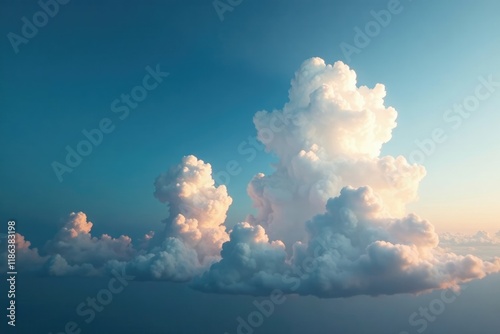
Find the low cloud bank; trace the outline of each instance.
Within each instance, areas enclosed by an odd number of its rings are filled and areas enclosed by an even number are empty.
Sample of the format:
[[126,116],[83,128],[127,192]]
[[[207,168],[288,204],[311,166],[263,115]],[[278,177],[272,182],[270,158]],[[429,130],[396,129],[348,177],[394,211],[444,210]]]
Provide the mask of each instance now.
[[[265,295],[277,288],[284,292],[323,297],[344,297],[362,294],[369,295],[424,292],[429,290],[449,288],[500,271],[500,260],[497,249],[500,244],[500,232],[495,235],[479,232],[472,236],[445,233],[439,238],[431,223],[414,214],[406,214],[405,206],[417,198],[418,185],[425,175],[424,167],[410,163],[402,156],[380,156],[382,145],[390,140],[396,124],[397,111],[384,105],[385,87],[379,83],[372,88],[357,85],[355,72],[341,62],[331,65],[318,58],[312,58],[303,63],[291,83],[288,101],[281,110],[257,112],[254,118],[259,140],[278,158],[273,174],[257,174],[248,185],[248,192],[258,212],[227,231],[225,223],[232,200],[225,186],[215,184],[210,164],[190,155],[156,179],[154,197],[168,206],[170,213],[163,230],[149,232],[133,245],[131,238],[123,235],[117,238],[104,234],[98,237],[91,234],[92,224],[83,212],[71,213],[59,232],[39,251],[19,234],[16,239],[19,263],[26,270],[51,275],[102,275],[114,269],[123,270],[139,279],[189,282],[195,288],[206,292]],[[485,259],[453,250],[459,248],[472,250],[483,246],[496,247],[492,255]]]

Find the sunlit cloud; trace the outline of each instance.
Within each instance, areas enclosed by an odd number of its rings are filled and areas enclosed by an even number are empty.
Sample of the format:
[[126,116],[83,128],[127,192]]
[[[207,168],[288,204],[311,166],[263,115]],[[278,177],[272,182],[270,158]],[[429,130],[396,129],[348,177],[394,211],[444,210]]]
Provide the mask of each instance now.
[[386,95],[384,84],[377,84],[372,88],[358,85],[355,72],[341,61],[331,65],[318,58],[312,58],[302,64],[291,83],[288,102],[280,110],[256,112],[254,122],[259,139],[270,153],[278,157],[274,172],[268,175],[259,172],[248,184],[248,193],[257,212],[241,222],[226,225],[227,212],[233,201],[224,185],[216,185],[210,165],[192,155],[184,157],[180,164],[169,169],[156,179],[154,196],[169,208],[170,213],[162,230],[149,232],[134,244],[129,236],[114,238],[106,234],[97,237],[90,235],[93,225],[84,213],[72,213],[65,224],[40,253],[18,234],[17,241],[23,255],[18,258],[35,271],[50,275],[93,275],[109,273],[112,269],[123,270],[139,279],[190,282],[194,288],[208,292],[263,295],[278,289],[284,292],[323,297],[338,297],[403,293],[419,293],[435,289],[456,288],[461,284],[500,271],[500,258],[491,256],[487,259],[473,255],[455,253],[452,248],[460,244],[472,247],[499,244],[499,237],[481,233],[470,238],[446,234],[439,237],[431,223],[415,214],[407,213],[406,206],[417,199],[418,187],[426,172],[423,166],[409,163],[404,156],[381,156],[382,146],[390,140],[396,124],[397,111],[383,102]]

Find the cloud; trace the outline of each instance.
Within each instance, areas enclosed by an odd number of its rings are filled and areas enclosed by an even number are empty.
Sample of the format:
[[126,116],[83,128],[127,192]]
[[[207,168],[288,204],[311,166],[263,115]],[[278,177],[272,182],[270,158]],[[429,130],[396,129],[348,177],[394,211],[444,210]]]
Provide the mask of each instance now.
[[307,247],[297,249],[296,266],[309,257],[314,265],[300,293],[310,293],[322,296],[341,297],[360,294],[372,295],[402,293],[415,293],[433,289],[455,287],[459,284],[500,270],[500,258],[491,264],[473,256],[465,257],[443,252],[438,246],[439,239],[431,223],[412,214],[397,218],[388,217],[384,211],[384,202],[368,187],[360,188],[344,188],[339,196],[328,201],[325,213],[317,216],[307,223],[307,227],[310,237]]
[[181,164],[170,169],[155,180],[155,197],[161,202],[169,205],[170,216],[164,221],[166,230],[146,236],[149,249],[135,258],[131,261],[113,261],[109,263],[109,268],[124,269],[141,279],[161,279],[175,281],[188,281],[205,270],[213,263],[219,260],[223,243],[230,239],[223,224],[226,219],[227,211],[232,202],[224,185],[216,187],[212,175],[211,166],[191,155],[184,158]]
[[[83,212],[73,213],[69,214],[64,225],[53,238],[47,242],[41,255],[37,248],[32,248],[30,242],[22,235],[16,232],[16,266],[19,271],[28,272],[33,272],[56,276],[76,275],[89,276],[102,274],[105,270],[105,265],[111,260],[130,260],[137,251],[133,248],[131,238],[123,235],[116,239],[106,234],[96,237],[90,235],[93,223],[87,220],[87,216]],[[7,239],[2,240],[2,257],[7,257],[7,247],[3,243],[7,244]]]
[[157,199],[164,203],[168,203],[170,210],[170,218],[165,221],[166,225],[165,235],[175,236],[187,245],[196,250],[202,260],[213,257],[218,257],[223,243],[229,239],[223,224],[226,218],[227,211],[232,202],[232,198],[227,193],[227,188],[223,185],[216,187],[212,175],[211,166],[191,155],[184,158],[182,163],[157,178],[155,184],[156,190],[154,194]]
[[[15,249],[15,262],[16,270],[20,271],[33,270],[40,270],[46,260],[46,258],[41,257],[39,253],[38,249],[31,246],[31,242],[27,241],[24,236],[18,233],[14,233]],[[10,237],[6,236],[6,237],[0,239],[0,247],[1,251],[0,256],[2,259],[0,266],[0,270],[3,272],[11,271],[8,267],[8,246]]]
[[[493,262],[486,262],[474,256],[462,256],[444,252],[438,245],[439,239],[431,224],[412,214],[399,218],[387,217],[383,201],[369,187],[355,188],[347,187],[342,189],[340,195],[328,201],[325,213],[316,216],[306,223],[306,228],[309,236],[306,243],[295,243],[293,258],[286,262],[284,246],[280,241],[269,242],[262,227],[253,227],[244,223],[231,233],[231,241],[224,244],[221,261],[211,267],[210,271],[194,282],[195,287],[204,291],[232,293],[248,293],[256,295],[266,295],[276,288],[284,292],[323,297],[345,297],[362,294],[369,295],[404,293],[417,293],[435,289],[455,287],[472,279],[482,278],[487,274],[500,271],[500,257]],[[251,237],[241,238],[242,231]]]
[[219,292],[239,294],[247,293],[256,295],[269,292],[270,287],[274,287],[281,282],[281,273],[287,269],[285,246],[282,241],[274,241],[270,242],[263,227],[259,225],[253,226],[248,223],[245,222],[235,225],[230,234],[230,241],[226,242],[221,250],[222,260],[212,265],[209,271],[205,272],[201,278],[195,280],[194,287],[209,292]]
[[402,156],[381,156],[381,147],[391,139],[396,123],[397,111],[384,103],[385,87],[378,83],[372,88],[357,85],[355,72],[341,62],[331,65],[318,58],[312,58],[303,63],[292,81],[288,101],[281,110],[256,112],[254,120],[259,139],[277,159],[274,172],[268,175],[257,173],[248,185],[248,192],[257,212],[227,231],[225,223],[232,200],[225,186],[215,184],[210,165],[192,155],[184,157],[180,164],[169,169],[156,179],[154,196],[168,208],[169,214],[163,230],[149,232],[133,246],[131,239],[125,235],[115,239],[105,234],[99,237],[91,236],[92,224],[83,213],[72,213],[64,226],[46,246],[42,257],[23,240],[21,248],[29,261],[41,264],[44,272],[53,275],[97,275],[116,269],[144,279],[190,282],[192,287],[206,292],[265,295],[276,289],[289,293],[327,297],[405,293],[419,293],[435,289],[456,288],[462,283],[500,271],[500,258],[491,256],[488,260],[472,255],[455,253],[449,248],[457,244],[498,246],[498,237],[480,233],[471,238],[445,234],[441,241],[432,224],[416,215],[406,213],[406,205],[417,198],[418,185],[427,172],[422,166],[411,164]]
[[500,256],[500,230],[495,234],[491,234],[485,231],[479,231],[474,234],[470,235],[459,233],[443,233],[440,238],[440,246],[450,251],[460,254],[473,254],[484,259],[489,259]]
[[80,265],[77,264],[73,265],[69,264],[65,258],[59,254],[54,254],[56,255],[51,256],[44,262],[43,271],[45,273],[52,276],[94,276],[102,273],[91,264],[89,263],[84,263]]
[[174,237],[169,237],[159,246],[154,248],[143,254],[140,254],[129,261],[109,261],[107,270],[111,271],[112,269],[124,271],[135,276],[138,279],[146,279],[165,280],[179,282],[187,281],[191,279],[200,272],[204,268],[195,250],[187,245],[179,239]]
[[155,279],[177,281],[188,281],[205,270],[213,263],[219,260],[223,243],[230,239],[223,224],[232,199],[228,194],[225,186],[216,186],[212,176],[211,166],[193,156],[186,156],[178,166],[174,166],[156,179],[154,196],[160,201],[168,205],[169,217],[164,220],[165,230],[148,232],[135,248],[130,237],[123,235],[116,239],[104,233],[99,238],[91,235],[93,224],[83,212],[71,213],[64,225],[53,238],[46,243],[44,256],[40,256],[37,249],[32,249],[22,235],[18,235],[17,240],[19,257],[29,270],[55,276],[68,275],[96,275],[109,272],[114,269],[125,270],[134,273],[138,279]]
[[405,157],[379,156],[383,144],[389,141],[396,124],[397,111],[393,108],[384,106],[385,88],[381,83],[372,88],[357,85],[355,72],[341,62],[329,65],[319,58],[313,58],[304,62],[292,81],[288,101],[281,110],[261,111],[255,115],[254,120],[259,139],[266,145],[266,149],[276,155],[279,159],[275,173],[268,175],[258,174],[249,185],[249,194],[259,210],[253,221],[266,227],[271,237],[282,239],[288,245],[301,240],[304,222],[313,216],[322,212],[328,199],[339,194],[341,189],[346,186],[359,187],[369,184],[383,199],[390,214],[402,214],[407,203],[416,199],[419,182],[425,175],[425,169],[421,166],[409,164]]
[[500,245],[500,230],[495,234],[491,234],[485,231],[479,231],[474,234],[470,235],[459,233],[449,233],[449,232],[441,234],[441,244],[447,246],[493,246]]
[[[277,156],[276,170],[271,175],[257,174],[249,184],[248,192],[258,213],[249,217],[247,225],[239,225],[240,229],[260,228],[266,231],[266,237],[276,243],[286,245],[287,257],[283,257],[284,249],[273,247],[271,242],[258,241],[254,238],[242,239],[232,232],[230,241],[223,246],[222,260],[193,283],[196,288],[206,291],[233,293],[267,294],[276,288],[288,293],[311,294],[323,297],[341,297],[362,294],[372,295],[402,293],[416,293],[439,288],[455,287],[459,284],[500,270],[500,259],[487,262],[471,255],[465,256],[448,253],[438,246],[439,238],[431,224],[413,214],[405,215],[405,206],[417,198],[418,185],[425,174],[425,168],[409,163],[404,157],[380,156],[382,145],[391,139],[397,114],[394,108],[384,106],[385,87],[379,83],[372,88],[357,85],[355,72],[341,62],[329,65],[319,58],[312,58],[303,63],[291,84],[288,101],[281,110],[257,112],[254,119],[259,138],[265,145],[267,150]],[[265,248],[267,261],[260,261]]]
[[94,223],[87,221],[87,215],[83,212],[73,213],[69,215],[65,224],[59,231],[54,238],[47,243],[45,248],[48,255],[59,255],[70,264],[78,264],[89,263],[96,267],[100,267],[108,261],[113,259],[120,260],[128,260],[134,255],[135,251],[132,245],[132,241],[130,237],[123,235],[115,239],[105,233],[99,237],[94,237],[90,234]]

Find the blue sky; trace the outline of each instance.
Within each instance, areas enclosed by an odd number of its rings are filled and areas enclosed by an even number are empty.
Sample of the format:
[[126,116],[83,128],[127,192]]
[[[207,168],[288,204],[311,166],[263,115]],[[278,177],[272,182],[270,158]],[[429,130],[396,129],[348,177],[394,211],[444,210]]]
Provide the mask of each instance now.
[[[357,72],[358,85],[385,84],[387,93],[384,105],[396,107],[398,127],[392,131],[392,140],[383,146],[382,154],[408,156],[416,149],[415,140],[429,139],[434,128],[443,128],[448,139],[424,160],[427,175],[420,185],[419,201],[410,205],[409,209],[430,220],[439,232],[498,231],[500,212],[498,198],[500,160],[498,156],[500,86],[456,130],[443,120],[444,112],[475,92],[479,77],[500,79],[499,3],[495,1],[401,1],[401,10],[360,52],[347,59],[340,47],[341,43],[355,44],[355,27],[363,28],[373,17],[370,11],[386,9],[389,1],[244,1],[220,20],[211,1],[149,1],[145,3],[126,1],[70,1],[16,53],[7,37],[9,31],[20,35],[23,16],[30,17],[41,9],[36,2],[7,0],[0,14],[0,30],[5,36],[0,46],[0,111],[1,161],[0,220],[17,220],[19,231],[39,248],[54,235],[70,212],[84,211],[94,223],[93,233],[138,237],[160,225],[166,214],[165,206],[153,197],[155,178],[190,153],[211,164],[214,172],[225,170],[228,161],[236,159],[243,171],[229,180],[228,193],[233,199],[226,224],[230,227],[255,211],[246,192],[248,183],[257,172],[271,173],[277,158],[262,151],[250,163],[238,151],[238,145],[257,134],[252,119],[256,111],[280,109],[288,100],[290,81],[304,60],[318,56],[330,64],[340,59]],[[103,118],[110,118],[115,127],[81,164],[59,182],[51,164],[65,159],[67,145],[74,147],[83,139],[82,130],[95,129]],[[111,111],[111,102],[141,83],[149,67],[158,66],[169,74],[124,121]],[[211,298],[198,293],[185,298]]]
[[[16,55],[7,39],[2,45],[2,127],[4,163],[1,168],[4,177],[2,217],[24,217],[34,225],[55,226],[57,218],[69,211],[84,209],[101,221],[118,220],[134,229],[137,220],[156,220],[163,214],[151,199],[151,183],[155,176],[187,154],[194,154],[211,163],[215,171],[222,169],[231,158],[241,160],[236,146],[255,132],[251,119],[257,110],[280,108],[286,101],[289,82],[301,61],[317,55],[330,62],[346,60],[339,46],[343,42],[353,44],[355,26],[363,27],[372,18],[369,11],[387,8],[387,2],[353,3],[319,2],[307,5],[300,1],[276,2],[265,4],[244,2],[220,22],[210,2],[199,2],[186,7],[175,2],[152,2],[147,5],[104,3],[67,3]],[[395,106],[399,114],[393,140],[383,148],[389,154],[409,154],[415,147],[413,141],[427,136],[437,126],[442,125],[442,112],[474,90],[479,75],[500,74],[497,58],[499,47],[493,33],[499,29],[495,13],[498,4],[486,1],[481,6],[462,0],[451,6],[444,2],[419,1],[401,4],[402,10],[360,54],[354,54],[349,64],[357,71],[360,84],[384,83],[388,89],[387,104]],[[496,95],[481,106],[426,163],[429,174],[423,185],[422,200],[436,192],[449,197],[468,179],[463,173],[474,174],[475,183],[497,183],[498,158],[491,157],[489,144],[498,141],[496,106],[500,98]],[[110,110],[110,102],[141,82],[147,65],[157,65],[171,74],[137,109],[110,134],[76,170],[59,183],[50,164],[65,157],[65,145],[77,145],[83,129],[95,127],[102,118],[116,116]],[[249,205],[244,196],[246,184],[255,173],[264,170],[272,159],[260,154],[229,186],[230,193],[240,196],[246,212]],[[20,33],[21,18],[39,10],[37,3],[21,2],[3,12],[2,31]],[[456,189],[445,192],[439,189],[444,177]],[[464,162],[464,154],[478,157]],[[31,210],[23,210],[29,202]],[[485,229],[494,229],[491,223]]]

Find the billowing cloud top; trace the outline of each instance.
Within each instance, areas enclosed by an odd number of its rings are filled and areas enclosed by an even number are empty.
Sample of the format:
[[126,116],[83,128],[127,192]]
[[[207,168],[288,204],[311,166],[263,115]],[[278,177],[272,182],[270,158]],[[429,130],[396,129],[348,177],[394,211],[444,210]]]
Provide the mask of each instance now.
[[227,231],[225,224],[227,211],[232,202],[225,186],[215,184],[210,165],[192,156],[185,157],[182,162],[156,178],[154,196],[169,207],[170,214],[162,231],[149,232],[134,247],[130,238],[125,236],[115,239],[105,234],[99,237],[91,236],[92,224],[83,213],[72,213],[63,227],[40,253],[18,234],[17,241],[21,254],[20,259],[31,269],[53,275],[94,275],[106,273],[113,269],[124,270],[140,279],[190,281],[194,288],[209,292],[262,295],[278,289],[286,293],[310,294],[322,297],[342,297],[362,294],[371,295],[420,292],[450,287],[500,271],[500,257],[485,259],[465,254],[459,255],[451,251],[453,245],[463,242],[473,245],[498,242],[497,237],[479,233],[470,240],[463,236],[445,235],[441,243],[431,223],[415,215],[405,213],[406,204],[416,199],[419,182],[426,175],[423,166],[409,163],[403,156],[380,156],[382,145],[389,141],[396,124],[396,109],[384,105],[385,87],[379,83],[372,88],[357,85],[355,72],[340,61],[330,66],[318,57],[304,62],[292,80],[288,101],[281,110],[256,112],[254,120],[259,140],[279,159],[271,175],[257,174],[248,185],[248,192],[258,212]]

